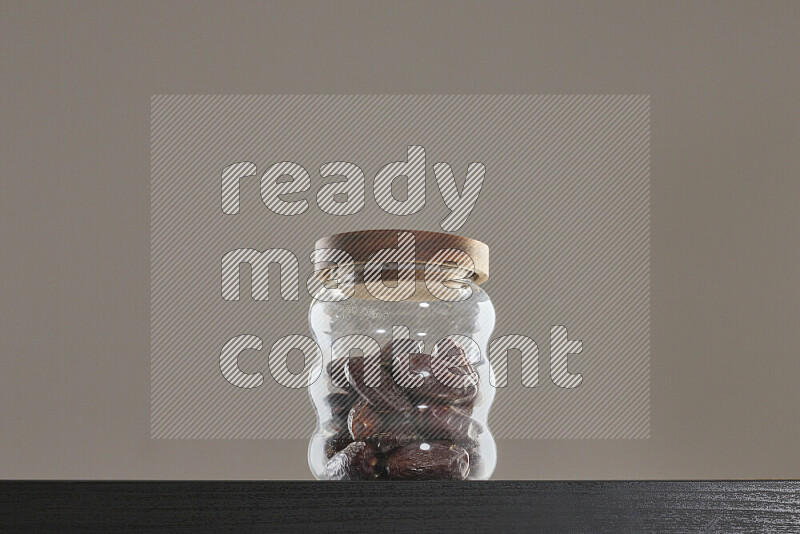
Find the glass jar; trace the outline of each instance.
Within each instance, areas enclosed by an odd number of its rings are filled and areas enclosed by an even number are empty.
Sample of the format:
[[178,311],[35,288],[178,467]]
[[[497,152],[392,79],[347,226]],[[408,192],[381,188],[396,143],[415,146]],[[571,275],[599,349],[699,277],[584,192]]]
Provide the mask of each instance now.
[[479,284],[488,278],[488,246],[478,241],[448,234],[414,231],[381,230],[341,234],[318,240],[315,253],[324,252],[336,264],[315,271],[318,282],[309,314],[309,325],[324,357],[320,368],[312,370],[313,381],[308,389],[319,419],[308,449],[309,464],[315,478],[329,480],[400,479],[488,479],[496,465],[496,446],[487,424],[488,412],[494,397],[494,378],[487,354],[487,345],[496,320],[491,300]]

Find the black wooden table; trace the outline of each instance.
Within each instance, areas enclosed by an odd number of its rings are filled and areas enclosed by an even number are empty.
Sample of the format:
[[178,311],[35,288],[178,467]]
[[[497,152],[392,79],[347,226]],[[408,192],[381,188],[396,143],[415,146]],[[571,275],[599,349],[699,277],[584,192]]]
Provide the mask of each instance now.
[[255,530],[302,532],[447,532],[455,530],[471,532],[507,531],[634,532],[800,532],[800,481],[714,481],[492,482],[464,483],[421,482],[318,483],[308,482],[100,482],[0,481],[0,529],[8,531],[56,529],[109,531],[118,528],[148,532],[186,530],[194,531]]

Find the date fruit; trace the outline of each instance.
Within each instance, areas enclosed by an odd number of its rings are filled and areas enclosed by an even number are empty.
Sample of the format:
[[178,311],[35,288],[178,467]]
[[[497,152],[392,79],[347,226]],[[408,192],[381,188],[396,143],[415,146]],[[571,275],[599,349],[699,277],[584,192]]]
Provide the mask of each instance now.
[[414,426],[404,415],[389,411],[380,411],[374,406],[365,401],[360,401],[351,409],[348,419],[348,426],[351,437],[357,441],[364,441],[374,444],[380,452],[387,452],[401,445],[414,441],[417,437]]
[[380,432],[382,427],[381,416],[377,409],[367,402],[363,400],[359,402],[350,410],[347,421],[347,426],[353,439],[359,441],[370,438]]
[[376,452],[375,446],[362,442],[355,442],[350,444],[329,459],[326,466],[328,478],[332,480],[365,480],[374,479],[380,476],[382,471],[382,463]]
[[[424,378],[422,385],[416,388],[408,389],[409,395],[414,404],[419,404],[426,400],[450,404],[471,406],[478,394],[478,379],[477,374],[469,363],[465,353],[461,351],[444,355],[412,354],[405,356],[409,358],[409,371]],[[464,380],[460,386],[448,385],[440,381],[437,375],[442,376],[448,372],[457,376],[460,381]]]
[[415,419],[416,425],[421,435],[426,439],[439,440],[464,441],[476,438],[481,430],[479,424],[472,419],[470,411],[462,407],[446,405],[421,405],[417,407],[419,412]]
[[466,450],[469,456],[470,473],[475,474],[480,469],[479,465],[481,461],[480,452],[480,446],[477,439],[467,439],[469,440],[459,441],[457,444]]
[[352,407],[358,401],[359,397],[356,393],[331,393],[324,398],[329,407],[331,412],[331,427],[337,430],[346,428],[348,415]]
[[352,438],[349,431],[346,426],[345,426],[334,435],[327,440],[325,444],[325,453],[327,458],[330,458],[353,442]]
[[349,359],[345,368],[347,377],[352,387],[365,399],[379,409],[386,410],[392,410],[406,416],[412,412],[413,407],[402,388],[396,384],[387,370],[379,364],[378,357],[372,357],[354,357]]
[[424,441],[400,447],[388,456],[386,467],[387,476],[392,479],[413,479],[417,480],[440,479],[446,479],[463,480],[469,475],[469,456],[466,450],[456,444],[445,441]]
[[[472,407],[479,394],[477,375],[463,347],[457,342],[447,339],[436,344],[432,355],[420,353],[416,342],[406,339],[390,342],[375,355],[336,359],[327,366],[331,379],[344,386],[325,397],[331,416],[325,427],[334,433],[325,443],[328,478],[338,480],[395,479],[464,479],[481,469],[478,437],[484,429],[472,417]],[[394,377],[398,372],[415,374],[423,379],[422,386],[405,388]],[[464,382],[458,382],[458,377],[465,377]],[[407,358],[399,363],[397,358]]]

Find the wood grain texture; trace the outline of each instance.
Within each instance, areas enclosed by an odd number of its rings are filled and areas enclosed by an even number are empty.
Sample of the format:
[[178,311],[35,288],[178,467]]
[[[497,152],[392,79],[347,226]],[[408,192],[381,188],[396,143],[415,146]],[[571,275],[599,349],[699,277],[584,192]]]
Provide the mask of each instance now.
[[0,528],[4,531],[73,529],[103,531],[120,528],[150,532],[184,530],[198,531],[255,530],[298,532],[447,532],[455,530],[471,532],[507,531],[638,532],[800,532],[800,481],[718,481],[486,482],[464,483],[423,482],[416,483],[256,482],[122,482],[8,481],[0,483]]
[[474,274],[473,279],[476,284],[483,284],[489,278],[489,247],[484,243],[475,239],[454,234],[417,230],[385,229],[381,230],[367,230],[341,233],[321,238],[315,244],[315,249],[338,249],[348,252],[356,264],[367,262],[375,252],[385,249],[398,248],[398,235],[402,232],[414,234],[415,242],[415,260],[419,263],[428,263],[443,249],[453,249],[465,252],[473,262]]

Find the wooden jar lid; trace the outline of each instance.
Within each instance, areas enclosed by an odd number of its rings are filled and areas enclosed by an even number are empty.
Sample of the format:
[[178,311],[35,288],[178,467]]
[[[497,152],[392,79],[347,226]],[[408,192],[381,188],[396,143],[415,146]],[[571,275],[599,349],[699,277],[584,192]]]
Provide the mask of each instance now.
[[[474,272],[473,279],[476,284],[481,284],[489,278],[489,246],[480,241],[458,235],[428,231],[387,229],[385,230],[370,230],[342,233],[320,238],[315,245],[315,249],[339,249],[348,253],[356,264],[367,262],[374,253],[382,249],[397,248],[400,232],[413,233],[415,241],[415,259],[416,263],[426,264],[432,260],[439,251],[446,249],[454,249],[463,251],[471,258],[474,265]],[[436,261],[443,265],[450,265],[445,261]]]

